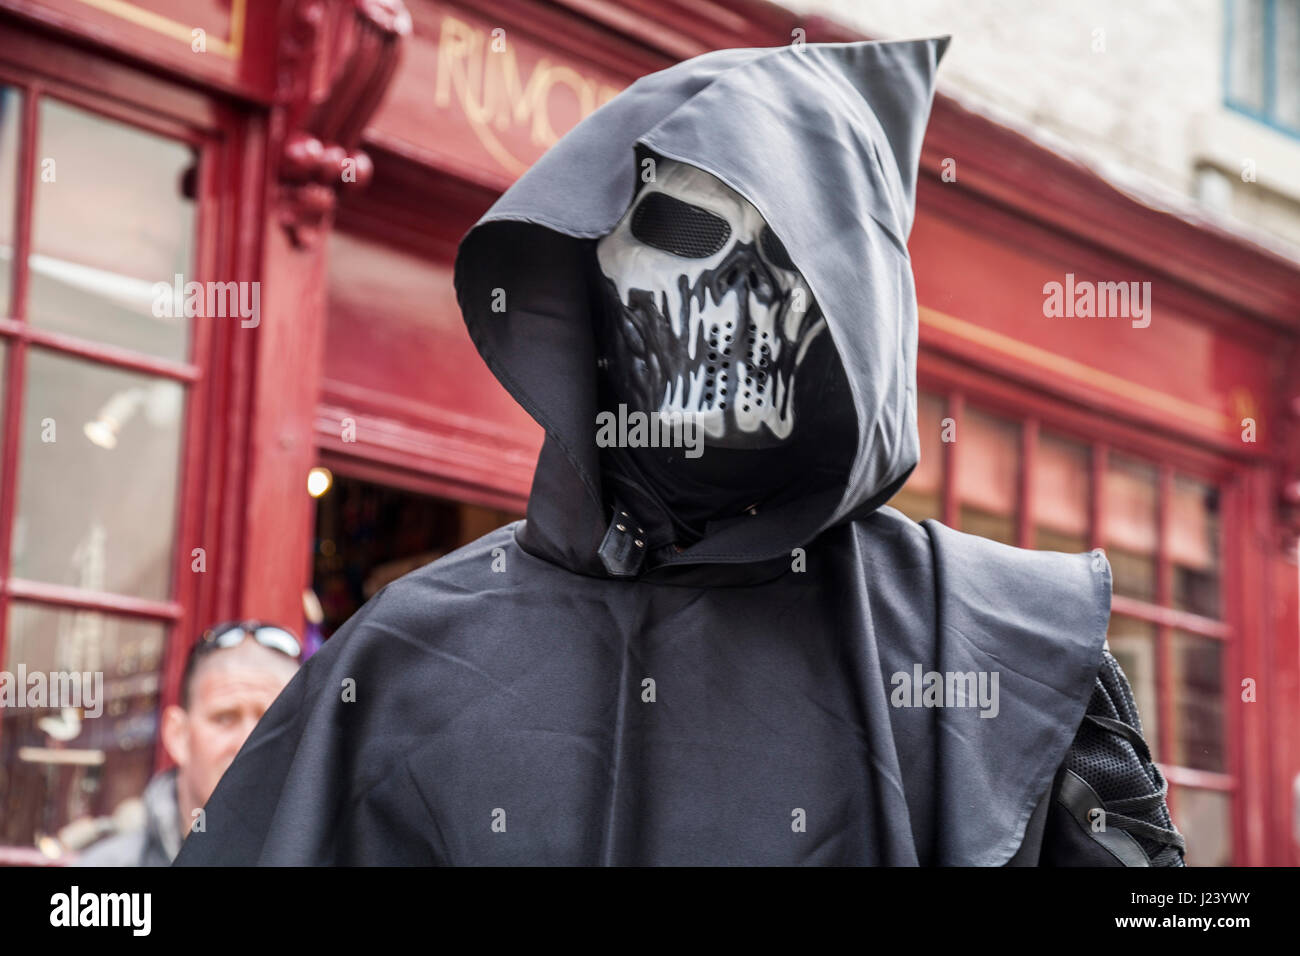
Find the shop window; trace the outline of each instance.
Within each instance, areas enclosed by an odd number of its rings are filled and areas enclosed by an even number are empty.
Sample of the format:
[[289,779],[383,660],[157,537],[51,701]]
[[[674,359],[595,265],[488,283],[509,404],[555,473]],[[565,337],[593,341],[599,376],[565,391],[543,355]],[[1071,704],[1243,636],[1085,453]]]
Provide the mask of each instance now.
[[[1189,840],[1189,862],[1204,864],[1231,861],[1235,780],[1232,775],[1223,681],[1230,629],[1222,617],[1220,490],[1215,483],[1143,455],[1141,447],[1119,451],[1048,427],[1034,418],[997,415],[969,405],[964,393],[923,393],[920,414],[923,462],[891,504],[917,520],[943,515],[955,528],[1012,544],[1024,542],[1040,549],[1079,553],[1103,546],[1113,571],[1113,598],[1108,643],[1132,685],[1145,739],[1171,784],[1170,809]],[[945,408],[954,421],[957,442],[948,445],[926,437],[939,435],[937,418]]]
[[0,96],[0,391],[6,418],[19,424],[2,438],[0,548],[7,574],[0,578],[0,662],[7,673],[58,675],[67,691],[73,673],[103,690],[97,702],[82,695],[82,707],[50,699],[0,711],[0,844],[40,847],[57,856],[67,829],[113,813],[126,799],[139,797],[154,767],[164,654],[182,612],[177,578],[181,463],[187,456],[186,409],[202,371],[192,365],[193,320],[155,313],[155,287],[195,278],[198,150],[178,127],[174,138],[159,133],[163,121],[140,114],[138,126],[44,94],[5,88]]

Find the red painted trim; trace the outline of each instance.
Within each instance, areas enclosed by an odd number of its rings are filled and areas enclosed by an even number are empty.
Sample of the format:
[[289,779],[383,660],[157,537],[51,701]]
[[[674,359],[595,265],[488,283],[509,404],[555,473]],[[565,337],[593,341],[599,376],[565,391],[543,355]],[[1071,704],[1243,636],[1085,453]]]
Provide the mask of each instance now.
[[1157,766],[1172,785],[1235,794],[1239,789],[1238,780],[1233,776],[1157,762]]
[[184,606],[175,600],[161,601],[44,582],[11,578],[4,581],[4,592],[8,597],[61,607],[93,610],[139,618],[167,621],[175,621],[184,615]]
[[20,340],[65,354],[93,361],[98,364],[169,379],[187,384],[197,381],[202,374],[197,364],[178,362],[129,349],[85,339],[75,336],[43,329],[9,319],[0,319],[0,335],[12,342]]
[[322,386],[321,400],[318,409],[318,420],[338,421],[336,416],[359,413],[375,417],[414,423],[418,426],[468,439],[489,442],[499,450],[504,445],[535,458],[541,439],[541,428],[537,428],[537,442],[521,443],[517,431],[503,426],[497,421],[474,414],[468,414],[420,400],[408,399],[370,388],[334,379],[326,379]]
[[[1107,244],[1105,232],[1116,231],[1118,219],[1097,227],[1099,232],[1082,235],[1068,235],[1037,216],[1033,210],[1021,209],[994,199],[960,179],[955,183],[946,183],[924,172],[917,184],[917,206],[922,212],[969,230],[972,234],[1033,256],[1068,263],[1071,270],[1081,275],[1128,276],[1152,281],[1156,324],[1162,310],[1172,310],[1232,336],[1240,342],[1262,350],[1273,348],[1289,334],[1286,330],[1259,320],[1233,302],[1207,294],[1205,290],[1144,263],[1136,262]],[[1025,174],[1028,179],[1040,174],[1036,171]]]
[[[1102,249],[1214,299],[1223,312],[1246,312],[1293,335],[1300,331],[1300,265],[1206,222],[1190,222],[1130,197],[1086,167],[939,95],[934,102],[921,162],[924,175],[918,189],[922,201],[929,201],[944,158],[957,158],[958,187],[1046,227],[1053,234],[1070,238],[1081,249]],[[1251,283],[1241,283],[1241,275],[1253,275]]]
[[1232,627],[1225,622],[1165,607],[1155,605],[1123,595],[1114,595],[1112,599],[1112,613],[1141,619],[1163,627],[1182,630],[1209,638],[1228,641],[1233,635]]
[[350,457],[335,450],[325,448],[320,451],[320,464],[330,469],[332,473],[398,488],[414,493],[504,510],[517,512],[522,515],[527,508],[527,495],[499,493],[480,485],[470,485],[436,474],[410,471],[397,463],[386,462],[368,457]]
[[[246,516],[256,352],[256,336],[235,335],[233,327],[223,338],[223,363],[214,369],[214,380],[220,396],[221,415],[215,417],[211,471],[221,475],[223,494],[214,507],[218,516],[210,533],[225,559],[218,562],[215,593],[205,619],[218,620],[241,616],[242,586],[240,566],[246,552]],[[233,277],[247,281],[260,280],[263,274],[264,219],[269,213],[269,168],[272,164],[268,122],[259,117],[234,128],[240,131],[227,180],[222,190],[229,222],[226,231],[231,243],[226,250],[227,261],[233,264]]]
[[[19,444],[21,435],[27,344],[23,338],[6,341],[6,359],[4,425],[0,449],[0,584],[7,584],[11,569],[12,537],[18,475]],[[32,83],[24,88],[17,165],[16,201],[10,313],[20,321],[26,318],[29,274],[26,265],[29,254],[36,153],[37,105],[42,89],[38,83]],[[3,586],[0,590],[0,667],[6,660],[9,603],[8,588]],[[3,734],[3,713],[0,709],[0,734]]]
[[0,867],[16,867],[20,866],[41,867],[59,867],[67,865],[67,860],[51,859],[39,850],[31,847],[0,846]]
[[85,59],[99,58],[105,62],[99,68],[107,68],[109,57],[128,61],[137,69],[147,71],[173,83],[201,84],[214,91],[266,103],[272,99],[275,72],[271,65],[278,36],[274,24],[282,4],[247,0],[242,57],[230,58],[209,51],[201,57],[191,52],[187,44],[80,4],[65,5],[45,0],[0,0],[0,15],[12,18],[35,38],[55,37]]
[[[192,570],[195,541],[203,512],[203,464],[207,453],[205,428],[211,381],[201,371],[211,367],[213,341],[230,322],[202,320],[190,322],[190,363],[197,377],[186,391],[186,411],[176,478],[178,491],[174,521],[173,566],[170,594],[181,611],[168,635],[160,675],[159,712],[179,700],[179,686],[189,645],[200,628],[196,623],[200,577]],[[198,158],[194,258],[191,268],[194,281],[216,281],[221,277],[219,243],[221,170],[228,162],[225,145],[214,137],[200,147]],[[155,742],[155,764],[160,766],[169,760],[159,736]]]
[[[1241,784],[1234,800],[1231,826],[1234,862],[1245,865],[1261,865],[1267,861],[1268,850],[1260,831],[1266,819],[1259,800],[1266,789],[1251,779],[1260,771],[1264,729],[1259,720],[1267,720],[1266,702],[1272,691],[1270,677],[1256,670],[1260,641],[1258,616],[1246,591],[1250,588],[1251,569],[1257,560],[1254,547],[1241,545],[1252,537],[1250,533],[1253,490],[1248,472],[1243,472],[1224,485],[1223,511],[1224,527],[1238,529],[1230,545],[1225,535],[1223,554],[1224,566],[1224,609],[1230,620],[1239,623],[1239,638],[1225,645],[1222,691],[1225,705],[1225,732],[1231,745],[1229,752],[1229,771]],[[1259,701],[1249,713],[1231,689],[1241,676],[1256,676]]]
[[[53,38],[6,18],[4,10],[0,9],[0,58],[0,78],[22,82],[38,80],[62,98],[82,97],[99,101],[92,107],[113,116],[119,102],[134,103],[144,111],[135,115],[134,123],[149,122],[149,117],[168,118],[195,128],[210,130],[216,127],[215,102],[209,95],[90,53],[62,38]],[[0,0],[0,6],[10,4],[14,0]]]
[[[922,389],[934,392],[955,389],[978,393],[981,407],[1020,419],[1030,414],[1041,420],[1041,427],[1086,442],[1103,441],[1120,451],[1173,464],[1182,472],[1213,482],[1223,481],[1232,469],[1232,457],[1213,446],[1193,441],[1182,434],[1177,425],[1164,418],[1151,425],[1110,415],[1106,411],[1049,390],[1038,382],[995,373],[990,369],[987,354],[975,348],[969,356],[957,357],[923,345],[918,360],[918,380]],[[1237,442],[1228,449],[1241,456],[1242,443]]]
[[[1171,651],[1170,629],[1167,624],[1156,624],[1156,683],[1157,707],[1161,715],[1158,728],[1158,754],[1163,761],[1172,764],[1175,720],[1174,691]],[[1155,602],[1158,607],[1170,606],[1170,566],[1168,558],[1169,518],[1172,490],[1173,468],[1165,462],[1160,467],[1158,482],[1157,521],[1156,586]],[[1171,814],[1176,812],[1176,794],[1171,793],[1169,803]]]
[[[412,426],[387,415],[365,412],[364,407],[356,404],[341,406],[320,404],[317,408],[315,440],[319,448],[329,450],[346,458],[365,458],[412,472],[449,479],[469,488],[482,488],[484,492],[513,498],[527,495],[532,479],[538,447],[521,445],[515,436],[497,434],[497,430],[456,427],[444,419],[435,418]],[[343,441],[340,423],[349,418],[355,423],[356,441]]]
[[[1276,556],[1268,564],[1260,607],[1270,629],[1268,664],[1273,667],[1273,690],[1268,717],[1270,727],[1300,728],[1300,548],[1292,546],[1288,552]],[[1300,866],[1300,835],[1295,832],[1294,819],[1296,796],[1293,789],[1296,778],[1300,776],[1300,735],[1285,732],[1266,735],[1272,744],[1269,776],[1263,782],[1270,794],[1268,832],[1279,836],[1268,842],[1273,851],[1272,860],[1276,865]]]

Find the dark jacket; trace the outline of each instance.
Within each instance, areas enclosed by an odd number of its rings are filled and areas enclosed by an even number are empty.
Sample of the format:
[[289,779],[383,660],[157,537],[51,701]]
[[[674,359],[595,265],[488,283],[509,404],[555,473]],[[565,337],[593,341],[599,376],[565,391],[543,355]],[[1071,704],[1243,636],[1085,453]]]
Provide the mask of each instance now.
[[[998,865],[1015,862],[1121,862],[1094,838],[1079,842],[1051,796],[1101,676],[1112,579],[1104,555],[1029,552],[908,518],[885,505],[918,463],[915,381],[917,306],[907,248],[920,146],[944,40],[718,51],[643,78],[576,127],[513,186],[463,240],[455,267],[456,292],[472,339],[497,378],[546,431],[525,520],[500,529],[384,587],[299,671],[249,739],[207,806],[207,831],[189,836],[177,864],[781,864]],[[702,167],[750,200],[787,248],[821,308],[849,384],[837,397],[857,419],[857,451],[832,481],[708,524],[700,540],[679,542],[650,489],[610,484],[595,439],[593,245],[628,209],[640,159],[659,155]],[[930,673],[998,679],[996,706],[931,706],[899,685]]]

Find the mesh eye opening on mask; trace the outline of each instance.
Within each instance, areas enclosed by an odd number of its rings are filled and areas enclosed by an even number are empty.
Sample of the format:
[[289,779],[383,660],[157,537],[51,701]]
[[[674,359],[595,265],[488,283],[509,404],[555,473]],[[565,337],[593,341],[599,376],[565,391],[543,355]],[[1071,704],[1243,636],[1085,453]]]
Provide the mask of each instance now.
[[645,197],[633,214],[630,226],[631,234],[641,242],[672,254],[689,258],[703,258],[713,255],[723,248],[730,237],[731,228],[726,220],[707,211],[661,192],[654,192]]
[[798,271],[790,258],[784,245],[769,226],[764,226],[760,238],[760,243],[763,254],[771,264],[786,271]]

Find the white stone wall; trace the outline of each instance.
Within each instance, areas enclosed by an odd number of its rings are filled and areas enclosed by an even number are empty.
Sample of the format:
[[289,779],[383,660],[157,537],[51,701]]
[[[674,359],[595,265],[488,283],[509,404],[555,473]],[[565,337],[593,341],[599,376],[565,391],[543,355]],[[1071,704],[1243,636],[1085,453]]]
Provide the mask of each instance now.
[[[1223,106],[1224,0],[832,0],[780,0],[784,6],[802,14],[822,13],[879,40],[951,34],[953,39],[940,71],[940,90],[968,106],[1081,161],[1148,202],[1191,216],[1207,219],[1290,256],[1300,259],[1300,141]],[[1242,181],[1248,161],[1256,181]]]

